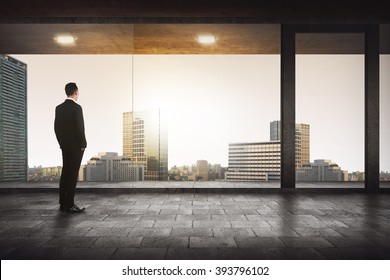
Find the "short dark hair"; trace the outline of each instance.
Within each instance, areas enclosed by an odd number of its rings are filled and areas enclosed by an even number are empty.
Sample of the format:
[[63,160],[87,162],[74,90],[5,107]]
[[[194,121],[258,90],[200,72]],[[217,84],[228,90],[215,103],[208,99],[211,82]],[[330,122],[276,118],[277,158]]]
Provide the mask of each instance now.
[[65,89],[66,95],[69,96],[73,95],[73,94],[77,89],[78,91],[78,88],[76,84],[77,83],[71,83],[73,82],[66,84]]

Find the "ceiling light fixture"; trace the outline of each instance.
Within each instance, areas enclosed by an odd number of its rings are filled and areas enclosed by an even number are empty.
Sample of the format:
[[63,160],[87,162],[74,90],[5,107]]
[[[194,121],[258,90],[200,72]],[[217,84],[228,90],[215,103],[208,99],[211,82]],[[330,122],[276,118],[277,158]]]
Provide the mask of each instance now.
[[216,43],[216,37],[212,35],[199,35],[197,38],[198,43],[208,45]]
[[74,44],[77,38],[74,37],[70,35],[60,35],[54,38],[54,40],[58,43],[64,45],[70,45]]

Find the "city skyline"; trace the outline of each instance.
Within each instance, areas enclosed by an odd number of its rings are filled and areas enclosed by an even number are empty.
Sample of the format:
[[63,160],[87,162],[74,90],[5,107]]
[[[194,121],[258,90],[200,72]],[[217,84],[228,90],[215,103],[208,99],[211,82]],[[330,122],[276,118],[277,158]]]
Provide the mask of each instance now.
[[[131,72],[132,57],[128,55],[85,56],[81,55],[14,55],[14,57],[28,64],[29,97],[29,166],[40,165],[52,166],[61,165],[60,151],[52,133],[52,109],[64,99],[63,86],[67,81],[75,81],[80,87],[80,102],[83,106],[86,122],[86,130],[89,146],[86,151],[83,163],[99,151],[121,151],[121,114],[132,109],[135,111],[161,107],[170,111],[169,122],[169,166],[189,164],[203,158],[227,166],[228,142],[253,142],[264,141],[269,138],[267,127],[271,121],[279,119],[280,81],[279,56],[267,55],[246,55],[242,56],[228,55],[194,55],[162,56],[144,55],[134,56],[134,73]],[[340,138],[357,143],[342,150],[343,144],[338,145],[332,137],[328,148],[325,140],[316,141],[317,138],[327,138],[320,131],[327,126],[320,117],[309,118],[314,109],[306,92],[317,82],[310,79],[306,90],[299,81],[304,78],[297,73],[297,82],[306,96],[297,92],[297,122],[309,123],[313,131],[312,140],[311,158],[329,158],[337,162],[346,169],[352,171],[357,170],[364,171],[363,122],[363,98],[361,92],[356,96],[350,94],[343,98],[351,101],[343,106],[348,110],[352,109],[352,116],[361,109],[356,122],[351,122],[348,118],[342,129],[348,129]],[[388,129],[382,125],[388,113],[383,110],[389,101],[389,83],[381,78],[381,109],[381,170],[385,171],[390,169],[385,163],[390,162],[389,149],[383,144],[386,139],[390,139]],[[325,56],[327,60],[344,62],[342,69],[354,68],[361,63],[361,56]],[[297,65],[303,69],[302,73],[310,77],[310,56],[298,56]],[[390,69],[390,56],[381,56],[381,75]],[[336,153],[324,153],[329,147],[333,147]],[[326,92],[326,87],[317,85],[319,92]],[[363,87],[360,82],[351,88],[358,87],[363,93]],[[353,81],[355,76],[351,75],[344,80]],[[317,119],[322,120],[322,125],[316,125]],[[40,145],[45,142],[45,151]],[[338,118],[343,122],[345,115]],[[354,99],[358,99],[358,103],[354,105]],[[331,108],[341,108],[337,104]],[[323,56],[316,56],[322,60]],[[50,81],[46,80],[50,74]],[[339,89],[345,91],[347,87]]]

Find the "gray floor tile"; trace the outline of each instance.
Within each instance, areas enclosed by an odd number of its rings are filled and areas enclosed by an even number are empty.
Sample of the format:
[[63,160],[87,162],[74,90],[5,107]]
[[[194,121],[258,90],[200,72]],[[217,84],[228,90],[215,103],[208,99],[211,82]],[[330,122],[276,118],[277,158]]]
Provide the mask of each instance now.
[[92,221],[86,220],[88,221],[82,221],[75,226],[76,228],[78,227],[82,227],[99,228],[97,227],[105,228],[109,228],[114,227],[117,223],[117,221]]
[[248,248],[220,248],[218,249],[217,258],[215,259],[224,260],[267,260],[271,259],[271,255],[267,248],[255,248],[251,250],[248,250]]
[[177,227],[182,227],[191,228],[193,223],[193,221],[156,221],[153,227],[157,228],[161,228],[172,227],[172,228]]
[[16,221],[12,220],[8,221],[6,226],[10,228],[14,228],[18,227],[25,228],[32,228],[37,226],[45,222],[45,220],[37,220],[31,221],[33,220],[29,220],[25,219],[27,220],[18,220]]
[[193,214],[193,210],[191,209],[162,209],[159,213],[159,215],[189,215]]
[[176,220],[181,221],[210,221],[211,219],[211,215],[204,214],[206,215],[177,215],[177,216]]
[[41,236],[39,237],[10,237],[0,238],[0,248],[5,247],[22,247],[26,248],[31,247],[37,248],[35,247],[41,247],[46,243],[52,239],[52,237]]
[[231,223],[228,221],[194,221],[193,223],[193,227],[196,228],[207,228],[220,227],[229,228],[231,227]]
[[5,237],[18,237],[16,236],[22,237],[26,237],[30,236],[33,237],[37,237],[44,234],[45,230],[46,231],[48,230],[45,228],[26,228],[20,227],[18,228],[9,228],[1,232],[0,231],[0,236]]
[[7,254],[6,258],[12,260],[47,260],[60,259],[64,259],[63,255],[66,249],[66,248],[62,247],[52,248],[36,248],[28,246],[29,247],[19,247],[8,254]]
[[190,241],[189,246],[191,248],[216,248],[233,247],[237,247],[237,245],[233,237],[190,237]]
[[61,258],[65,259],[82,260],[108,260],[114,253],[117,249],[115,248],[68,248],[68,249],[64,251],[61,257]]
[[302,248],[313,247],[317,248],[318,247],[333,247],[335,246],[326,239],[321,237],[280,237],[280,238],[287,247]]
[[54,236],[52,237],[59,236],[83,236],[91,230],[91,228],[86,228],[78,227],[80,228],[75,228],[69,227],[71,228],[48,228],[44,231],[43,236]]
[[145,237],[141,243],[141,247],[152,248],[165,247],[163,248],[176,247],[181,247],[188,248],[189,242],[189,237]]
[[98,236],[96,237],[103,236],[127,236],[130,232],[133,229],[131,228],[122,228],[118,227],[116,228],[96,227],[97,228],[92,228],[84,235],[87,236]]
[[137,221],[119,221],[113,226],[116,227],[128,227],[132,228],[139,227],[143,228],[147,227],[151,227],[156,223],[153,221],[141,221],[135,220]]
[[230,215],[232,214],[220,215],[215,214],[211,215],[211,219],[214,221],[247,221],[247,219],[245,215]]
[[213,228],[212,230],[215,237],[240,237],[244,238],[249,237],[255,237],[255,235],[252,229],[250,228]]
[[215,214],[218,215],[222,215],[226,214],[224,209],[193,209],[192,211],[194,215],[211,215]]
[[322,252],[317,250],[317,248],[270,248],[269,247],[270,259],[281,260],[322,260],[327,258],[322,254]]
[[361,229],[349,228],[338,228],[334,230],[337,231],[341,236],[350,237],[385,237],[385,234],[379,232],[373,229],[369,229],[365,228]]
[[213,260],[218,259],[218,248],[175,248],[171,247],[173,248],[168,248],[167,252],[166,259],[173,260]]
[[252,228],[252,229],[256,235],[256,236],[261,237],[284,237],[288,236],[293,237],[297,237],[299,236],[297,232],[292,229],[287,227],[283,228],[279,228],[277,229],[273,228],[261,227],[257,228],[257,227]]
[[269,227],[267,228],[271,227],[270,224],[264,221],[231,221],[232,227],[235,228],[246,228]]
[[127,235],[130,236],[151,237],[169,237],[171,234],[172,228],[168,227],[164,228],[133,228],[129,234]]
[[140,220],[140,218],[144,216],[140,215],[126,214],[118,214],[115,210],[115,213],[110,214],[103,220],[106,221],[127,221],[136,220]]
[[300,235],[298,236],[307,237],[317,237],[336,236],[342,236],[339,232],[331,228],[294,228],[294,231],[298,233]]
[[120,248],[137,247],[141,244],[143,237],[131,236],[101,236],[103,237],[98,237],[96,241],[93,243],[92,248]]
[[244,238],[240,237],[236,237],[235,239],[239,247],[244,248],[258,248],[256,247],[264,248],[272,248],[285,247],[285,245],[279,238],[275,237],[248,237]]
[[365,237],[325,237],[326,240],[331,243],[336,247],[345,247],[343,248],[350,247],[357,247],[361,248],[366,247],[377,247],[379,246],[375,244],[375,242],[369,238]]
[[44,247],[56,247],[73,248],[71,247],[78,248],[86,248],[91,247],[93,243],[97,240],[97,237],[93,237],[89,236],[88,237],[84,236],[68,236],[64,237],[62,236],[58,236],[60,237],[55,237],[48,242],[44,244]]
[[141,221],[172,221],[176,220],[176,215],[164,215],[158,214],[160,215],[145,215],[140,218]]
[[165,248],[118,248],[115,252],[110,258],[110,259],[119,260],[162,260],[166,257],[167,249]]
[[355,248],[330,248],[326,247],[328,248],[317,248],[317,249],[321,254],[325,256],[326,259],[335,260],[366,260],[379,259],[383,259],[383,257],[379,252],[371,251],[367,248],[353,247]]
[[211,229],[207,228],[188,228],[174,227],[176,228],[172,228],[172,231],[170,236],[175,237],[212,237],[213,235],[213,233]]

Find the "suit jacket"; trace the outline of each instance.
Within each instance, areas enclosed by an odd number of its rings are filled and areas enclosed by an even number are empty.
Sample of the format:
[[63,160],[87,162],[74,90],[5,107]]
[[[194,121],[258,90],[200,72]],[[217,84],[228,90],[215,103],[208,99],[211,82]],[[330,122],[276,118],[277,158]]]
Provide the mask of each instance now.
[[79,148],[81,149],[86,148],[87,144],[85,134],[84,122],[82,108],[81,106],[72,100],[66,99],[63,103],[57,106],[55,112],[55,117],[54,128],[57,139],[61,149],[74,148]]

